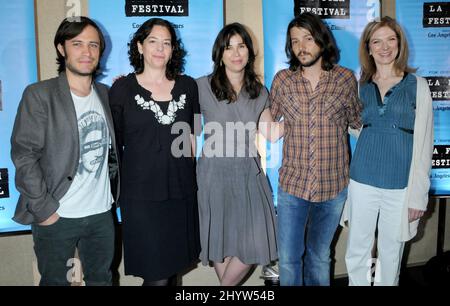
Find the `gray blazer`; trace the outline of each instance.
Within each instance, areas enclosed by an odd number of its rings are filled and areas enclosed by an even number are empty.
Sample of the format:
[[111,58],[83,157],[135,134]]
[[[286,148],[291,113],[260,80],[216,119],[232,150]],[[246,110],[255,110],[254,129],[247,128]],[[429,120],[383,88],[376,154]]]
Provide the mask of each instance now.
[[[58,77],[30,85],[25,90],[17,112],[11,138],[11,157],[16,169],[15,179],[16,187],[20,195],[13,220],[22,224],[40,223],[56,212],[59,207],[59,201],[67,192],[78,169],[80,154],[79,139],[76,114],[66,74],[62,72]],[[109,155],[110,169],[110,178],[118,184],[119,176],[117,162],[118,161],[113,122],[108,100],[108,89],[106,85],[94,82],[94,87],[100,98],[104,111],[112,142]],[[112,186],[112,190],[120,190],[116,186]]]

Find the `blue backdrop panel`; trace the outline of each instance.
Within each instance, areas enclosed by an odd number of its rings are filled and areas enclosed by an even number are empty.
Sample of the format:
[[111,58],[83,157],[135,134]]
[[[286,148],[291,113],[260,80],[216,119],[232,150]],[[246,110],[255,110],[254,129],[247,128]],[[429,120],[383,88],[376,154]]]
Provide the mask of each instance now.
[[415,0],[416,1],[396,0],[396,18],[405,30],[410,48],[410,65],[418,69],[417,73],[428,80],[433,99],[434,121],[434,140],[435,150],[433,156],[433,166],[431,176],[431,194],[438,195],[450,195],[450,51],[450,0],[433,1]]
[[[294,7],[296,14],[302,11],[311,11],[314,13],[319,14],[324,21],[332,31],[340,51],[340,60],[339,64],[353,70],[358,78],[359,74],[358,47],[361,34],[366,24],[370,21],[379,16],[380,12],[379,0],[369,0],[365,1],[347,0],[334,3],[330,1],[312,0],[301,0],[297,1],[291,0],[263,0],[264,53],[265,67],[264,65],[265,77],[265,84],[270,89],[273,78],[277,71],[288,67],[286,55],[284,50],[287,26],[294,17]],[[267,174],[272,187],[275,205],[277,200],[278,171],[281,164],[282,146],[282,139],[278,143],[267,145]],[[351,138],[351,146],[354,147],[355,141]]]
[[0,8],[0,121],[0,233],[28,230],[30,226],[22,226],[11,220],[14,212],[19,195],[14,185],[14,178],[15,170],[10,157],[10,137],[18,105],[25,87],[29,84],[37,81],[37,74],[34,19],[34,0],[17,0],[15,1],[0,1]]
[[[215,37],[223,25],[223,0],[189,0],[189,16],[157,16],[172,21],[177,28],[178,33],[188,53],[186,60],[185,73],[194,77],[198,77],[210,73],[212,69],[211,52]],[[125,0],[114,0],[113,3],[109,0],[91,0],[89,3],[89,11],[92,18],[101,25],[106,37],[108,45],[104,59],[105,76],[99,80],[110,85],[114,77],[131,72],[133,68],[129,65],[128,54],[128,44],[134,32],[136,32],[140,25],[152,17],[127,17],[125,10]]]

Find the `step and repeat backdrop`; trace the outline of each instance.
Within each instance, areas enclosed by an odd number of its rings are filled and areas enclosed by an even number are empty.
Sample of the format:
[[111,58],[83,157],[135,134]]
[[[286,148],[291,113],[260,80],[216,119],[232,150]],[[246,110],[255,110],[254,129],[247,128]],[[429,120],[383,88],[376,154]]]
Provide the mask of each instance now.
[[21,226],[10,219],[14,213],[19,195],[14,186],[14,166],[10,158],[10,137],[19,101],[26,86],[37,81],[37,72],[35,38],[34,0],[17,0],[15,1],[1,1],[0,6],[0,118],[0,233],[28,230],[29,226]]
[[[172,22],[187,51],[185,73],[195,78],[211,73],[213,65],[211,58],[212,47],[216,36],[223,26],[223,0],[113,0],[90,0],[88,9],[90,17],[98,23],[104,33],[107,44],[103,59],[104,72],[98,80],[106,84],[111,85],[115,77],[132,72],[128,59],[128,43],[141,24],[152,17],[162,17]],[[0,1],[0,71],[0,233],[14,232],[31,229],[29,226],[22,226],[11,220],[19,196],[14,184],[14,167],[10,159],[10,138],[17,109],[23,90],[29,84],[37,81],[34,10],[34,0],[18,0],[9,2]],[[69,15],[77,12],[75,10],[68,10]]]
[[132,36],[145,21],[152,17],[161,17],[173,23],[181,40],[187,52],[185,69],[185,73],[195,78],[212,72],[211,50],[216,36],[223,26],[223,0],[174,0],[170,1],[162,0],[89,0],[89,14],[101,27],[105,34],[108,45],[105,52],[103,65],[105,72],[98,81],[111,85],[114,78],[120,75],[132,72],[132,68],[129,64],[128,57],[128,43]]
[[[223,25],[223,0],[174,0],[169,3],[164,0],[89,0],[89,16],[98,22],[105,34],[108,45],[103,61],[104,72],[99,81],[111,85],[115,77],[132,72],[128,59],[128,43],[132,35],[144,21],[154,16],[160,16],[174,23],[188,53],[185,73],[195,78],[212,72],[211,49],[215,38]],[[449,47],[450,35],[450,0],[441,2],[397,0],[397,18],[406,31],[411,51],[411,65],[418,68],[418,74],[427,78],[432,92],[435,121],[435,146],[432,175],[432,193],[436,195],[450,195],[450,57]],[[14,184],[14,167],[10,159],[10,138],[17,107],[24,89],[29,84],[37,81],[36,47],[34,9],[34,0],[0,1],[0,92],[0,234],[29,230],[29,226],[22,226],[13,222],[12,218],[18,197]],[[334,1],[312,0],[262,0],[263,14],[265,77],[266,85],[269,89],[276,71],[287,67],[284,49],[287,25],[295,15],[307,11],[320,15],[332,31],[341,51],[340,64],[351,69],[359,76],[358,43],[363,29],[367,23],[380,15],[380,0],[344,0]],[[275,204],[278,179],[278,171],[281,161],[282,140],[273,145],[268,143],[266,169],[274,194]],[[356,142],[352,138],[351,146]]]
[[432,94],[434,115],[434,147],[430,193],[435,196],[450,196],[450,190],[450,1],[402,0],[396,0],[396,18],[403,27],[406,33],[410,48],[410,65],[418,69],[417,73],[427,79]]

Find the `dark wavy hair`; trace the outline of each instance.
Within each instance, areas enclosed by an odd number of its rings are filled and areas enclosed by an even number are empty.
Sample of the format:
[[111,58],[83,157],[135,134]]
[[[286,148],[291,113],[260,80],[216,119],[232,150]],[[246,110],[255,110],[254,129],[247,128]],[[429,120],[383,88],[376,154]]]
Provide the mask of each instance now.
[[[69,17],[64,19],[59,26],[54,39],[54,45],[56,49],[57,55],[58,73],[64,72],[66,68],[66,60],[64,56],[60,53],[57,47],[61,45],[65,48],[65,42],[72,39],[80,34],[87,26],[91,26],[97,30],[100,42],[100,59],[105,49],[105,40],[102,32],[98,26],[94,21],[87,17],[83,16],[77,16],[75,17]],[[94,73],[94,75],[98,73],[100,69],[100,61]]]
[[214,68],[211,77],[211,87],[213,92],[218,100],[228,100],[229,103],[237,101],[237,94],[234,90],[225,72],[225,67],[222,63],[222,59],[224,51],[230,44],[230,38],[235,35],[239,35],[242,39],[248,50],[248,62],[245,67],[243,88],[247,91],[251,99],[255,99],[260,93],[263,86],[254,70],[254,65],[256,57],[250,35],[243,25],[239,23],[232,23],[225,26],[219,33],[214,43],[212,53],[212,59],[214,63]]
[[339,49],[338,49],[334,38],[331,32],[328,28],[318,16],[308,12],[301,14],[293,19],[289,24],[287,29],[285,50],[288,60],[289,68],[291,71],[295,71],[302,66],[296,55],[292,49],[290,30],[294,27],[303,28],[309,31],[313,37],[315,42],[322,50],[322,69],[329,71],[339,60]]
[[144,63],[138,50],[138,42],[142,44],[151,32],[154,26],[158,25],[166,28],[169,32],[171,36],[172,52],[172,56],[166,67],[166,76],[169,80],[173,80],[178,75],[184,72],[185,58],[186,52],[182,44],[181,39],[177,38],[175,29],[172,23],[162,18],[151,18],[141,25],[139,29],[134,34],[128,45],[129,49],[128,54],[130,63],[133,67],[136,74],[141,74],[144,70]]

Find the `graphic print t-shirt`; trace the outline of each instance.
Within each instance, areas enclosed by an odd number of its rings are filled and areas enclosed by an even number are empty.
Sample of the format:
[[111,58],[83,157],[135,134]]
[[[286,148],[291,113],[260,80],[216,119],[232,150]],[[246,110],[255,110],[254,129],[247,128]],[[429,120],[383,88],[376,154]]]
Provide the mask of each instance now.
[[103,109],[99,97],[92,86],[90,95],[83,97],[79,97],[72,93],[72,97],[75,107],[77,118],[80,148],[80,158],[77,172],[69,189],[60,201],[60,207],[57,212],[61,217],[72,218],[79,218],[106,212],[111,208],[112,198],[109,180],[108,167],[108,153],[110,137]]

